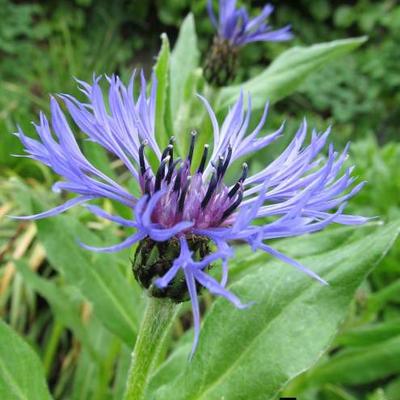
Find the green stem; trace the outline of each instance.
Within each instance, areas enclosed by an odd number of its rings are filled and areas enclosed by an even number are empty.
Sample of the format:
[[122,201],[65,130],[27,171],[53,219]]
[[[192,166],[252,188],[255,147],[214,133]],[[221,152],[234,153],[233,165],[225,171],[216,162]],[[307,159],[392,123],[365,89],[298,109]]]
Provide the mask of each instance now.
[[157,363],[164,344],[177,311],[178,307],[168,299],[159,299],[149,296],[147,305],[134,349],[132,353],[131,365],[129,370],[124,400],[143,400],[149,379]]

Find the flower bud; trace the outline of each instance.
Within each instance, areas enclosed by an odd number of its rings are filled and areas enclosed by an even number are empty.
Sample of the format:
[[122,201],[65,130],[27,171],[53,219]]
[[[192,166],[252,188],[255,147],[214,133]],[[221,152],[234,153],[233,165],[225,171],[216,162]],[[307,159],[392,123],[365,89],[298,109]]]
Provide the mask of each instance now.
[[215,36],[204,65],[204,75],[207,81],[210,85],[220,87],[225,86],[232,82],[235,76],[238,64],[238,47],[237,47],[227,40],[218,36]]
[[[155,241],[148,237],[139,242],[132,264],[132,270],[136,280],[141,286],[147,290],[150,296],[160,298],[168,298],[177,303],[189,300],[189,295],[183,271],[180,269],[175,276],[165,288],[159,288],[155,283],[155,281],[165,275],[172,267],[174,262],[178,257],[181,251],[179,240],[175,237],[163,242]],[[196,235],[190,235],[187,240],[189,248],[193,253],[192,258],[197,261],[201,260],[211,252],[210,244],[208,239],[204,237]],[[197,283],[197,289],[201,291],[201,286]]]

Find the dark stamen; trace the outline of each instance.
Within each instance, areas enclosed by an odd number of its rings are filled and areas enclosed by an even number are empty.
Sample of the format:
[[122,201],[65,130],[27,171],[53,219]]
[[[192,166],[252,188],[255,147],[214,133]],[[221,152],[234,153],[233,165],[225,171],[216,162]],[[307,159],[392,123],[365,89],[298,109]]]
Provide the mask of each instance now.
[[192,131],[191,134],[191,140],[188,154],[187,158],[189,162],[189,166],[191,164],[193,156],[195,143],[197,133],[196,131]]
[[242,174],[239,180],[240,182],[244,182],[247,177],[248,173],[248,165],[247,163],[243,163],[242,168]]
[[231,206],[226,209],[223,214],[221,218],[220,222],[224,221],[227,217],[233,213],[238,206],[239,206],[243,199],[243,191],[239,191],[237,199],[231,204]]
[[156,176],[154,191],[155,192],[159,191],[161,188],[161,183],[164,177],[165,173],[165,167],[168,162],[169,162],[170,158],[170,156],[167,156],[167,157],[163,159],[157,171]]
[[228,195],[229,198],[232,198],[236,193],[239,189],[241,185],[241,183],[237,182],[232,188],[229,192]]
[[174,184],[173,191],[176,192],[180,190],[181,182],[181,170],[182,169],[178,170],[176,175]]
[[227,154],[225,158],[225,161],[223,165],[221,173],[223,177],[224,176],[227,169],[229,165],[231,159],[232,153],[232,146],[230,145],[229,144]]
[[222,173],[224,164],[224,158],[223,156],[219,156],[219,158],[217,166],[217,177],[219,181],[222,177]]
[[205,167],[206,159],[207,161],[208,151],[209,145],[207,144],[203,146],[205,147],[204,148],[202,157],[198,170],[199,173],[203,173]]
[[145,188],[144,190],[145,194],[150,195],[150,186],[151,178],[146,178],[145,183]]
[[172,163],[172,166],[170,161],[168,172],[165,179],[168,185],[171,181],[174,170],[177,165],[177,164],[181,162],[181,160],[179,157],[177,160]]
[[141,175],[144,175],[146,171],[146,167],[144,155],[144,149],[147,144],[147,141],[143,141],[139,148],[139,159],[140,169]]
[[217,186],[218,180],[216,176],[216,172],[214,171],[210,180],[209,186],[207,190],[206,194],[203,199],[201,203],[201,208],[204,209],[210,201],[211,197]]
[[191,177],[188,177],[186,184],[181,193],[178,203],[178,212],[181,213],[183,212],[185,199],[186,195],[190,185],[191,179]]
[[242,174],[238,181],[232,188],[229,192],[228,195],[229,198],[232,198],[236,193],[242,185],[242,184],[247,177],[248,171],[248,166],[245,162],[242,167]]
[[169,154],[171,157],[171,159],[169,161],[169,167],[171,168],[174,161],[174,148],[175,136],[171,136],[169,140],[169,141],[170,146],[172,146],[170,151]]
[[173,145],[171,144],[169,144],[164,150],[161,156],[161,161],[165,159],[169,153],[171,156],[171,153],[173,149]]

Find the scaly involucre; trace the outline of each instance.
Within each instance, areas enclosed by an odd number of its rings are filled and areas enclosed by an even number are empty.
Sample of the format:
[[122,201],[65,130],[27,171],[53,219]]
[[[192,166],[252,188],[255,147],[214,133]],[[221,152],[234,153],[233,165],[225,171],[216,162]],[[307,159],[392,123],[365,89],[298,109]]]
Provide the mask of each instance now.
[[[253,175],[248,176],[248,166],[244,163],[235,183],[228,185],[224,179],[226,172],[233,161],[263,149],[282,135],[283,127],[268,135],[261,135],[267,116],[267,105],[257,126],[250,133],[251,103],[250,95],[245,105],[242,93],[220,126],[212,108],[205,98],[199,96],[209,115],[213,128],[213,141],[212,150],[205,144],[198,165],[193,165],[196,136],[192,131],[188,153],[176,159],[173,137],[165,149],[161,150],[156,142],[155,121],[156,83],[154,77],[149,96],[143,73],[138,98],[134,97],[135,72],[128,85],[124,85],[117,76],[106,77],[109,88],[107,101],[99,85],[100,77],[94,77],[92,84],[79,81],[80,89],[88,99],[84,104],[70,95],[60,95],[72,120],[87,138],[103,147],[122,162],[143,193],[138,198],[98,169],[87,159],[81,150],[63,112],[55,98],[51,98],[51,122],[42,113],[35,127],[39,140],[27,137],[20,128],[17,134],[24,146],[28,157],[38,160],[53,169],[63,180],[54,184],[54,190],[73,193],[77,195],[60,206],[39,214],[19,218],[37,219],[57,215],[78,204],[84,203],[93,214],[129,228],[134,228],[136,232],[120,243],[106,248],[97,248],[82,244],[87,249],[100,252],[112,252],[127,248],[146,238],[158,242],[165,242],[173,238],[179,242],[180,252],[165,275],[158,278],[154,283],[160,288],[166,288],[177,274],[183,272],[193,309],[195,336],[193,351],[196,346],[199,334],[200,318],[197,287],[204,287],[215,295],[222,296],[240,308],[245,307],[236,296],[226,288],[228,277],[228,261],[234,254],[233,241],[247,243],[254,251],[262,250],[308,274],[322,283],[326,282],[304,266],[267,245],[269,239],[290,237],[318,231],[334,222],[347,225],[364,223],[366,218],[342,214],[346,201],[360,190],[363,182],[353,186],[352,168],[343,169],[348,147],[339,155],[329,144],[327,154],[321,156],[329,135],[329,129],[320,135],[313,131],[307,145],[307,124],[304,120],[291,142],[275,160]],[[93,199],[112,199],[133,210],[132,220],[110,214],[97,206],[86,204]],[[213,251],[200,260],[193,255],[188,242],[193,237],[205,238],[214,244]],[[210,275],[206,267],[213,262],[220,262],[222,270],[220,282]],[[152,152],[159,160],[159,165],[154,172],[145,153]]]

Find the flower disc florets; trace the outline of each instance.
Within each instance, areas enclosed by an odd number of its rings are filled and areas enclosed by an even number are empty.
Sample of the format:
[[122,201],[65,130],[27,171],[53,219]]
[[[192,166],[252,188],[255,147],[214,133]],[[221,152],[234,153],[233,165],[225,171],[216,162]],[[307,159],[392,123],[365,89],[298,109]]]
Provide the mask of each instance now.
[[230,188],[224,184],[224,177],[230,163],[232,154],[232,146],[228,145],[224,154],[219,155],[217,163],[212,163],[212,170],[211,177],[207,180],[203,176],[208,156],[208,145],[204,146],[201,160],[198,166],[192,166],[192,161],[195,148],[196,132],[192,132],[189,150],[186,158],[183,162],[180,158],[174,159],[173,138],[162,153],[159,166],[155,174],[146,166],[144,154],[145,142],[139,148],[140,168],[140,184],[143,194],[151,197],[158,192],[163,193],[151,215],[151,220],[165,228],[169,228],[183,221],[190,221],[191,225],[188,231],[195,229],[204,229],[231,223],[229,218],[240,204],[243,198],[243,183],[247,176],[247,164],[243,164],[242,174],[236,183]]

